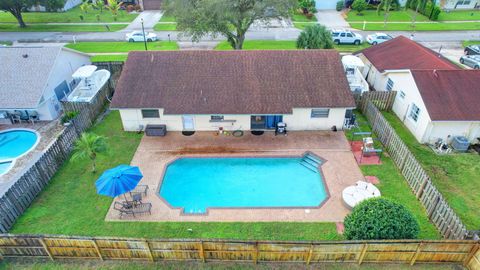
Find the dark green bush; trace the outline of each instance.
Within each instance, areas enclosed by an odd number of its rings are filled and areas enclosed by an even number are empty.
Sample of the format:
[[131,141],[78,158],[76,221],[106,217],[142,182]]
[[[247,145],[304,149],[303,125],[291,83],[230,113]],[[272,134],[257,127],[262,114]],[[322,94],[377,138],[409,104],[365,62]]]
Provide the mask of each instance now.
[[65,112],[63,116],[61,118],[61,123],[63,124],[68,122],[77,116],[80,113],[77,111],[69,111]]
[[344,3],[345,4],[343,0],[342,1],[338,1],[336,4],[336,9],[337,11],[341,11],[344,7]]
[[417,221],[411,213],[402,205],[392,201],[382,198],[375,198],[364,201],[353,208],[352,212],[345,217],[344,222],[345,229],[343,234],[347,239],[352,240],[385,239],[413,239],[417,238],[419,231],[419,226]]

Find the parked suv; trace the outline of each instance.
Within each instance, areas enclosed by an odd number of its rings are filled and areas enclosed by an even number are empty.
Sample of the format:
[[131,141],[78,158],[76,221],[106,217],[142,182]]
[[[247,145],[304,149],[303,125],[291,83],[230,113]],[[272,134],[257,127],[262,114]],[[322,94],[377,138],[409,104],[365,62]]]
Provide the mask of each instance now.
[[468,46],[464,49],[465,55],[480,55],[480,45],[472,45]]
[[359,34],[352,32],[348,30],[342,30],[332,30],[331,32],[332,38],[335,44],[353,44],[358,45],[362,43],[363,41],[363,37]]

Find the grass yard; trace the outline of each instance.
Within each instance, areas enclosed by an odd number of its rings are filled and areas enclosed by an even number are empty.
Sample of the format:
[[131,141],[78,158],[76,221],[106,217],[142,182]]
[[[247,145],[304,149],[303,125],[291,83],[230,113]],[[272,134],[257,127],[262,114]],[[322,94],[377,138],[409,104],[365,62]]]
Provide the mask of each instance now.
[[317,20],[316,16],[313,16],[309,18],[303,14],[297,13],[299,12],[294,12],[291,16],[291,20],[295,22],[316,22]]
[[[296,45],[295,47],[296,41],[276,40],[250,40],[244,42],[243,50],[296,50]],[[335,49],[341,52],[352,52],[360,50],[366,48],[370,46],[368,43],[364,43],[360,45],[334,45]],[[216,46],[215,50],[232,50],[231,46],[229,45],[227,41],[222,41]]]
[[476,10],[459,10],[457,11],[449,11],[451,12],[442,11],[439,15],[438,21],[463,21],[476,20],[480,20],[480,11]]
[[[263,263],[256,265],[249,262],[242,263],[238,262],[220,263],[222,262],[209,262],[205,264],[196,262],[172,262],[166,261],[153,263],[141,262],[118,262],[110,261],[106,262],[92,261],[52,262],[41,262],[34,260],[25,261],[8,259],[0,263],[0,269],[11,270],[9,269],[24,270],[85,270],[89,269],[108,270],[137,270],[141,269],[150,270],[158,269],[169,270],[183,269],[188,270],[231,270],[235,269],[254,270],[292,270],[306,268],[300,264],[273,264]],[[318,263],[308,269],[337,270],[349,269],[356,270],[379,270],[383,269],[398,270],[452,270],[461,269],[459,266],[444,264],[429,265],[423,264],[412,266],[401,264],[369,264],[365,263],[361,265],[344,263],[322,263],[320,269]]]
[[[92,23],[101,22],[115,22],[113,16],[108,10],[104,10],[102,14],[100,11],[94,10],[89,10],[88,13],[83,13],[78,6],[74,8],[64,12],[26,12],[22,13],[24,21],[28,24],[29,23],[75,23],[88,22]],[[120,11],[116,22],[130,22],[134,20],[139,14],[132,13],[130,14],[125,11]],[[18,23],[14,16],[9,13],[0,11],[0,22],[5,23]],[[101,16],[99,21],[96,16],[98,14]],[[83,16],[84,20],[81,20],[80,16]]]
[[[358,15],[356,11],[352,10],[347,15],[346,21],[351,22],[364,22],[362,21],[382,22],[384,21],[384,17],[383,13],[377,14],[376,10],[366,10],[362,12],[362,15]],[[416,11],[410,10],[391,11],[388,17],[388,21],[395,22],[411,22]],[[421,14],[417,14],[416,21],[429,21],[428,17]]]
[[[437,22],[433,22],[429,23],[418,23],[414,26],[416,31],[449,31],[472,30],[480,30],[480,22],[447,23]],[[387,27],[384,27],[383,23],[367,23],[365,30],[368,31],[413,31],[414,29],[412,24],[408,23],[387,23]],[[357,29],[363,29],[363,23],[358,23],[350,23],[350,27]]]
[[93,62],[104,62],[117,61],[124,62],[127,60],[128,56],[127,54],[122,54],[120,55],[98,55],[92,56],[90,60]]
[[462,43],[463,47],[466,47],[470,45],[476,45],[480,44],[480,40],[469,40],[467,41],[463,41]]
[[121,30],[129,24],[110,24],[108,29],[103,25],[69,25],[67,24],[63,25],[41,24],[27,24],[27,28],[21,28],[16,24],[0,24],[0,32],[100,32],[117,31]]
[[177,31],[177,24],[175,23],[158,23],[154,26],[154,30],[157,31]]
[[407,145],[429,175],[436,186],[465,225],[471,230],[477,230],[480,226],[480,193],[478,189],[480,182],[478,175],[480,175],[480,156],[476,153],[453,154],[447,155],[437,155],[427,146],[420,144],[416,140],[399,119],[393,113],[384,113],[384,115],[397,133]]
[[[66,47],[87,53],[113,53],[135,51],[141,51],[145,50],[143,42],[80,42],[75,44],[71,43],[67,44]],[[178,45],[176,42],[160,41],[155,42],[147,42],[148,50],[178,50]]]

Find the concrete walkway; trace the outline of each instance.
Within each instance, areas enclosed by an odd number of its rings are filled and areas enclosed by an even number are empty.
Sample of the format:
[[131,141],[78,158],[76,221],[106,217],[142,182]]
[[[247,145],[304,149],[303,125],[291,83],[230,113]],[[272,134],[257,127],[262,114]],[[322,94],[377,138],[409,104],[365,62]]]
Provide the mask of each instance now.
[[317,19],[319,24],[325,25],[326,27],[331,29],[340,28],[350,28],[350,25],[345,20],[342,15],[342,13],[335,10],[319,10],[315,15]]
[[138,30],[142,30],[142,26],[141,22],[143,18],[143,21],[145,30],[147,30],[152,31],[154,27],[159,21],[163,15],[163,12],[159,10],[158,11],[152,10],[148,11],[144,11],[139,14],[140,15],[135,18],[135,20],[130,23],[126,28],[122,30],[128,32]]

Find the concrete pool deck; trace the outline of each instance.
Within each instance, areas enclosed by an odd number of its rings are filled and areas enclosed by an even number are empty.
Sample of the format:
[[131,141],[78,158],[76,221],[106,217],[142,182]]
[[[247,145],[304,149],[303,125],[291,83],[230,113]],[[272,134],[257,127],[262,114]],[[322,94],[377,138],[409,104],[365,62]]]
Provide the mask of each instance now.
[[[344,188],[364,179],[352,153],[348,142],[343,132],[319,131],[301,131],[297,132],[289,132],[288,136],[274,136],[273,132],[268,132],[261,136],[255,136],[246,131],[243,137],[236,138],[232,136],[216,135],[212,132],[197,132],[191,136],[184,136],[179,132],[170,132],[164,137],[143,137],[130,165],[139,166],[144,176],[139,184],[149,185],[149,193],[142,201],[152,203],[152,214],[120,219],[118,211],[113,209],[113,202],[106,217],[106,221],[178,221],[209,222],[235,221],[246,222],[259,221],[263,222],[274,221],[325,222],[341,222],[349,211],[344,205],[341,194]],[[305,151],[310,151],[327,160],[321,167],[330,196],[321,207],[306,210],[297,208],[237,209],[209,209],[208,215],[184,215],[180,209],[173,209],[169,206],[157,195],[165,167],[168,163],[180,157],[224,157],[233,156],[240,157],[301,156]],[[123,195],[113,201],[123,201]]]

